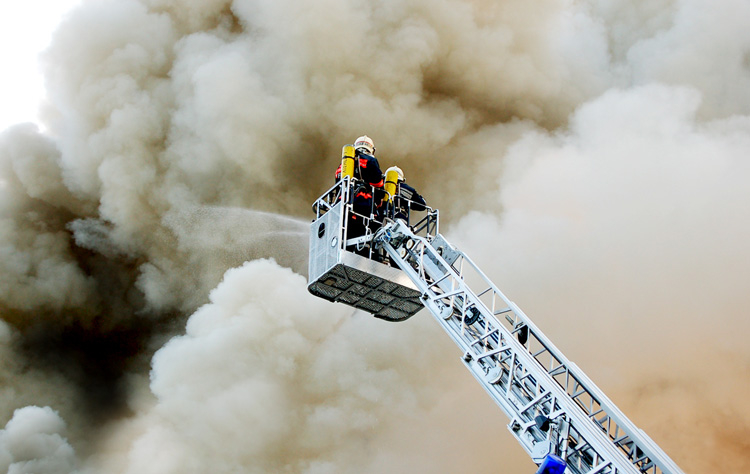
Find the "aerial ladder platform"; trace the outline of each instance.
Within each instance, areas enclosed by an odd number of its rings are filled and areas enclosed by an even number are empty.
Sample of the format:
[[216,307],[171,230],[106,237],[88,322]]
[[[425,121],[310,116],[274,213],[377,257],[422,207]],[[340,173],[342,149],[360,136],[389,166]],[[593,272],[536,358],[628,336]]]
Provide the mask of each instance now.
[[[504,295],[468,256],[452,245],[439,232],[439,211],[428,207],[422,213],[406,212],[406,218],[393,219],[375,212],[356,214],[352,205],[352,194],[356,181],[346,176],[312,204],[315,217],[311,225],[308,290],[316,296],[355,307],[386,321],[404,321],[426,307],[461,350],[463,363],[510,420],[507,427],[537,465],[537,474],[679,474],[683,472],[655,442],[624,415],[591,380],[552,343],[521,309]],[[347,232],[353,218],[364,220],[366,233],[353,237]]]

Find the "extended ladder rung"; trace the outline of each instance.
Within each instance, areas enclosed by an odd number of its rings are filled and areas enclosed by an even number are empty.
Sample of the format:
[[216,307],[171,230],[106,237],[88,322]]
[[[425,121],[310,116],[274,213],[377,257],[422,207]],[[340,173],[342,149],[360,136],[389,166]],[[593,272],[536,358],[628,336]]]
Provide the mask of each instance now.
[[588,393],[584,386],[583,387],[579,385],[580,389],[571,394],[571,398],[575,399],[576,398],[585,393]]
[[536,352],[531,355],[535,358],[540,355],[546,352],[548,352],[548,350],[546,347]]
[[618,445],[623,446],[630,442],[629,438],[630,437],[626,434],[614,440],[613,441],[614,444]]
[[499,348],[495,349],[491,351],[485,352],[476,356],[477,360],[489,357],[491,357],[499,353],[511,350],[511,347],[507,346],[502,346]]
[[482,296],[488,292],[493,290],[493,288],[492,287],[488,287],[488,288],[481,292],[477,294],[477,297],[481,297]]
[[521,408],[520,412],[523,413],[525,412],[543,400],[551,395],[551,392],[544,392],[533,399],[524,406]]
[[567,367],[563,365],[559,365],[559,366],[549,371],[549,374],[554,377],[555,376],[568,372],[568,371]]
[[573,447],[568,449],[568,453],[567,454],[569,458],[575,454],[582,454],[585,450],[589,449],[593,449],[593,448],[589,443],[584,441],[584,442]]
[[586,474],[595,474],[601,472],[607,467],[611,466],[611,462],[608,461],[601,464],[600,464],[593,469],[587,472]]
[[448,298],[461,295],[465,293],[465,289],[458,288],[458,289],[447,292],[440,294],[436,299],[435,297],[436,300],[441,299]]
[[443,281],[450,277],[451,276],[450,273],[447,273],[434,282],[429,285],[431,287],[437,286],[438,285]]
[[477,339],[471,342],[471,346],[481,343],[485,340],[494,335],[499,335],[499,330],[496,328],[491,331],[486,333],[485,333],[477,338]]

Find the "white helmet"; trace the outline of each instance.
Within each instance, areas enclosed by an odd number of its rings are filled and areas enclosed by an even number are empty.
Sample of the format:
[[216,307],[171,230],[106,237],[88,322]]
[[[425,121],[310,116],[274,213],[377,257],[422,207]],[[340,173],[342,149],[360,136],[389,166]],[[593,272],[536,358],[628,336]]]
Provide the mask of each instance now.
[[362,148],[366,150],[369,155],[374,155],[375,149],[374,143],[372,139],[366,135],[364,135],[356,139],[354,145],[355,149]]

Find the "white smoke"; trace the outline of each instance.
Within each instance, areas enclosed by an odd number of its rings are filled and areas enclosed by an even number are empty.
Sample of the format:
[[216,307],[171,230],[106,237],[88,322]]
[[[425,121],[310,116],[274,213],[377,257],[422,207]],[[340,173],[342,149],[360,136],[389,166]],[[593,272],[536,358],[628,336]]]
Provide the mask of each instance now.
[[191,316],[184,336],[174,338],[154,355],[150,387],[157,400],[131,428],[138,433],[125,459],[109,455],[97,469],[106,472],[232,472],[338,472],[355,468],[360,472],[382,472],[383,466],[402,464],[409,459],[393,460],[391,452],[379,446],[392,446],[393,438],[429,406],[433,398],[456,392],[450,386],[435,394],[432,378],[445,375],[436,361],[446,362],[447,342],[440,338],[439,329],[425,319],[399,325],[386,325],[342,305],[333,306],[308,294],[304,278],[267,260],[258,260],[227,272],[222,283],[211,293],[210,302]]
[[[612,90],[573,113],[568,129],[558,133],[534,132],[512,145],[505,159],[505,172],[497,184],[499,203],[504,211],[500,216],[484,212],[470,213],[453,227],[456,243],[471,250],[497,280],[573,360],[577,361],[616,400],[623,398],[630,404],[621,406],[674,456],[702,466],[702,455],[685,447],[684,437],[675,434],[692,430],[708,439],[722,439],[727,420],[711,418],[708,413],[722,412],[726,397],[738,396],[746,387],[736,379],[748,359],[744,338],[750,328],[744,315],[748,302],[743,289],[750,277],[750,226],[747,219],[750,193],[745,183],[750,170],[746,159],[750,150],[750,117],[697,121],[702,96],[695,89],[651,85],[623,90]],[[663,402],[690,406],[684,417],[660,416],[657,409],[640,409],[642,392]],[[710,462],[731,471],[748,463],[745,454]],[[737,407],[742,426],[748,421],[744,408]],[[725,451],[737,454],[743,450],[730,442]],[[722,386],[723,396],[713,392],[716,386]],[[696,418],[701,420],[699,430],[694,428]]]
[[[741,336],[747,333],[748,203],[746,156],[750,153],[750,6],[742,0],[711,4],[701,0],[539,2],[466,0],[400,2],[221,0],[106,0],[83,3],[60,27],[43,59],[49,100],[43,111],[46,132],[21,124],[0,135],[0,300],[2,367],[1,411],[9,420],[14,410],[28,405],[51,406],[65,421],[82,470],[94,472],[335,472],[528,470],[531,463],[503,426],[507,422],[456,360],[459,355],[426,314],[394,326],[311,297],[304,288],[309,203],[331,184],[341,146],[364,132],[375,139],[383,169],[397,163],[432,205],[441,209],[443,228],[620,406],[684,468],[740,472],[750,467],[744,440],[750,418],[740,396],[749,355]],[[66,450],[59,472],[74,468],[73,456]],[[705,440],[715,446],[712,456],[693,448]],[[0,451],[16,456],[4,441]]]
[[66,427],[64,421],[52,410],[48,407],[43,408],[31,406],[16,410],[13,417],[7,424],[4,430],[0,430],[0,468],[11,474],[31,473],[52,474],[73,472],[76,467],[76,459],[73,449],[68,443],[64,436]]

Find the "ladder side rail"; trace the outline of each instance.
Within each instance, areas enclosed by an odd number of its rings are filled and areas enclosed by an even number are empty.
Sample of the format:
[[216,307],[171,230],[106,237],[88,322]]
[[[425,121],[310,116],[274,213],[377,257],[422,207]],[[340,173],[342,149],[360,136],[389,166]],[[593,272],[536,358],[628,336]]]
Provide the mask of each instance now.
[[[616,438],[615,431],[625,431],[635,446],[631,452],[643,451],[663,472],[681,472],[675,462],[643,431],[638,428],[594,383],[578,366],[567,359],[562,353],[538,328],[518,306],[507,298],[468,256],[459,250],[455,250],[461,254],[461,261],[462,274],[465,275],[468,266],[483,282],[488,288],[492,288],[492,305],[486,305],[494,311],[496,298],[502,300],[512,311],[516,317],[515,322],[508,321],[513,327],[517,327],[519,322],[528,327],[529,333],[529,338],[533,338],[549,355],[549,363],[558,362],[554,367],[544,367],[550,372],[563,368],[583,389],[585,395],[605,412],[608,420],[615,421],[606,426],[598,424],[608,435],[613,442]],[[592,419],[595,414],[593,408],[580,403],[581,408],[588,412]],[[546,366],[538,358],[538,354],[530,352],[541,365]],[[531,343],[525,345],[530,349]],[[581,398],[582,394],[578,394],[577,398]]]
[[[541,408],[542,402],[549,397],[556,387],[554,381],[548,380],[544,383],[540,383],[543,373],[525,351],[518,349],[517,344],[509,334],[505,333],[499,348],[484,352],[472,352],[467,348],[475,345],[471,339],[465,336],[467,328],[462,321],[454,319],[450,321],[441,321],[448,332],[455,335],[462,334],[460,347],[464,350],[464,363],[470,371],[495,401],[508,399],[514,402],[512,411],[506,413],[512,420],[509,427],[534,459],[534,445],[544,441],[544,436],[534,432],[535,414],[546,413],[552,418],[552,410]],[[587,442],[593,438],[600,438],[601,434],[584,418],[575,421],[576,407],[571,404],[566,408],[556,410],[556,417],[566,416],[574,420],[572,424],[582,433],[579,443],[581,444],[581,472],[587,472],[594,467],[583,462],[584,453],[590,462],[604,458],[602,451],[607,449],[611,450],[606,457],[610,459],[618,459],[617,451],[609,448],[605,440]],[[501,362],[494,351],[504,352],[513,351],[515,365],[508,369],[508,381],[498,389],[488,382],[496,375],[487,370],[487,366],[478,363],[483,357],[494,361],[496,368]],[[612,462],[612,469],[604,472],[612,473],[635,472],[632,466],[620,458],[619,470]],[[485,330],[484,334],[502,331],[502,326],[487,318],[487,326],[494,325],[492,329]],[[535,461],[540,461],[542,456],[552,450],[548,447],[547,451],[542,451]],[[472,300],[474,295],[468,294],[464,300]],[[522,439],[521,435],[526,435],[528,441]]]
[[346,237],[348,234],[348,220],[349,214],[353,212],[351,203],[353,187],[353,182],[347,175],[334,184],[313,203],[312,208],[315,213],[315,221],[321,217],[336,205],[343,201],[343,211],[341,214],[341,219],[340,232],[337,239],[337,248],[343,251],[346,247]]
[[[515,303],[510,302],[510,306],[515,314],[529,326],[529,339],[534,339],[550,354],[550,362],[554,361],[560,364],[548,369],[548,371],[564,369],[572,380],[583,389],[583,393],[576,398],[580,400],[584,394],[588,397],[590,403],[588,407],[583,403],[579,403],[580,407],[586,411],[591,419],[607,434],[612,443],[616,445],[634,461],[640,459],[639,464],[644,467],[652,464],[655,469],[647,468],[641,472],[682,473],[680,469],[672,459],[642,430],[636,426],[576,364],[568,360],[562,353],[536,326]],[[615,442],[623,431],[634,445],[629,448]],[[598,420],[594,417],[601,413],[606,414]],[[639,451],[646,455],[646,460],[640,455]],[[560,376],[554,378],[559,383]],[[572,395],[572,389],[567,391]],[[527,346],[531,346],[530,341]]]
[[338,181],[326,191],[313,203],[312,208],[316,215],[315,220],[320,217],[337,203],[342,200],[347,204],[351,204],[353,180],[352,180],[347,176]]
[[[588,421],[607,434],[609,444],[617,448],[619,453],[631,458],[631,462],[638,462],[642,465],[658,467],[664,472],[680,472],[674,463],[640,430],[631,423],[597,387],[548,340],[520,309],[503,294],[466,255],[459,251],[460,261],[458,265],[443,261],[438,250],[432,247],[426,240],[414,235],[402,225],[396,227],[399,233],[420,242],[418,253],[420,257],[419,272],[411,271],[410,264],[401,259],[394,247],[387,250],[425,295],[431,292],[429,285],[424,284],[425,275],[432,273],[432,278],[446,280],[444,271],[455,272],[449,288],[445,282],[441,285],[445,293],[448,288],[454,293],[456,287],[463,296],[463,309],[476,308],[484,317],[480,324],[485,330],[485,334],[497,332],[501,327],[508,339],[512,330],[516,330],[519,323],[527,327],[531,337],[541,346],[541,350],[535,353],[531,351],[531,343],[522,344],[525,367],[538,366],[545,370],[544,375],[558,387],[565,390],[565,401],[577,401],[575,412],[583,411]],[[464,275],[465,265],[480,277],[487,289],[481,294],[492,294],[490,305],[486,304],[466,286]],[[460,328],[450,328],[444,315],[438,319],[466,354],[470,354],[475,343],[469,343],[471,336],[467,336],[467,325],[462,323]],[[510,329],[499,323],[494,316],[497,298],[501,300],[515,315],[515,320],[505,319],[513,324]],[[606,428],[612,425],[611,421],[615,422],[617,432],[624,431],[630,435],[629,440],[634,444],[629,451],[620,445],[613,443],[614,437]],[[439,294],[433,294],[432,301],[427,306],[435,316],[439,316],[446,311]],[[538,358],[545,353],[550,355],[550,363],[546,366]],[[557,379],[561,374],[565,375],[566,387]],[[574,380],[572,392],[569,386],[569,377]],[[493,349],[496,355],[507,350]],[[485,376],[475,372],[481,382]],[[424,266],[434,267],[425,272]],[[480,353],[474,356],[489,357]],[[596,418],[603,411],[605,416]],[[606,426],[598,420],[606,420]],[[464,313],[462,321],[467,321]],[[490,331],[490,325],[496,326]]]
[[[514,303],[510,302],[509,305],[520,320],[529,325],[529,342],[525,344],[534,358],[550,372],[565,373],[567,379],[571,379],[574,383],[568,392],[589,417],[594,422],[609,435],[610,440],[614,441],[616,437],[614,433],[621,431],[634,434],[628,438],[630,445],[615,444],[643,472],[658,472],[657,467],[666,472],[679,472],[679,468],[672,461],[654,442],[631,422],[576,365],[566,359],[562,354],[536,327]],[[542,350],[531,351],[533,340]],[[542,356],[547,353],[549,364],[545,365]],[[469,264],[475,266],[467,257]],[[605,415],[597,418],[603,411]],[[560,384],[560,377],[555,378]]]
[[347,175],[334,184],[313,203],[312,208],[315,215],[314,221],[320,218],[335,206],[343,201],[343,211],[340,216],[341,222],[339,235],[337,237],[336,246],[340,251],[346,248],[345,238],[347,234],[348,215],[351,210],[352,182]]
[[[524,348],[512,338],[507,329],[499,324],[495,323],[498,330],[502,332],[520,367],[525,371],[525,375],[515,387],[524,399],[523,391],[531,392],[534,388],[555,393],[561,408],[559,415],[566,414],[584,439],[595,441],[590,444],[595,459],[607,459],[612,466],[611,474],[639,472],[606,437],[598,427],[591,422],[546,371],[540,370],[540,366]],[[440,294],[436,294],[430,289],[429,285],[411,265],[400,257],[398,251],[386,241],[383,245],[389,255],[409,276],[423,293],[423,302],[465,354],[464,359],[471,371],[486,390],[511,419],[517,422],[521,416],[520,409],[513,402],[513,398],[500,393],[486,379],[487,374],[474,358],[477,354],[472,355],[472,339],[467,337],[466,324],[455,324],[456,318],[445,318],[445,307],[441,302]],[[440,258],[436,251],[429,246],[425,240],[412,235],[413,239],[419,239],[432,260],[441,264],[442,268],[453,273],[452,278],[455,287],[462,287],[465,283],[459,274]],[[525,440],[516,435],[522,445],[532,454],[533,448],[545,435],[532,435],[533,416],[526,416],[524,423],[529,424],[524,431],[535,438]],[[469,288],[463,287],[465,299],[469,300],[488,316],[489,311],[476,297]],[[436,264],[432,268],[427,268],[424,273],[432,279],[442,278]],[[533,395],[525,396],[525,401],[529,400]],[[508,388],[508,393],[512,387],[511,383]],[[510,372],[511,378],[515,372]],[[528,379],[528,384],[522,380]],[[520,427],[511,430],[518,431]]]
[[[515,351],[516,366],[510,370],[507,390],[500,392],[487,383],[487,375],[481,366],[472,362],[470,348],[472,344],[472,339],[466,335],[466,326],[453,318],[452,322],[443,320],[441,323],[454,340],[464,351],[465,355],[464,360],[471,372],[512,420],[518,422],[518,426],[512,432],[521,430],[521,424],[525,425],[522,434],[527,435],[527,439],[523,439],[520,434],[515,435],[533,458],[534,446],[544,440],[545,435],[538,433],[534,434],[534,413],[525,413],[533,404],[524,409],[525,405],[531,400],[540,389],[536,381],[542,373],[530,359],[522,363],[523,354]],[[597,459],[601,457],[593,445],[587,444],[590,458]],[[627,462],[622,461],[622,469],[610,472],[634,472]],[[585,435],[588,439],[598,436],[594,430]],[[435,314],[439,314],[440,309],[433,308],[429,303],[428,308]],[[606,443],[598,443],[599,451],[606,448]],[[518,369],[524,373],[521,377],[514,377]],[[555,385],[552,381],[548,381],[546,390]],[[616,451],[609,453],[609,457],[617,458]],[[455,283],[459,286],[463,283],[459,278]],[[471,299],[471,295],[466,294],[466,299]],[[583,469],[579,472],[586,472],[590,469]],[[503,349],[513,350],[512,346]],[[547,453],[549,450],[542,452],[542,456]],[[434,305],[437,298],[431,303]],[[624,470],[630,467],[630,471]],[[505,333],[506,338],[510,337]]]
[[425,215],[418,222],[410,226],[413,234],[430,239],[436,237],[439,232],[439,209],[434,209],[426,205]]

